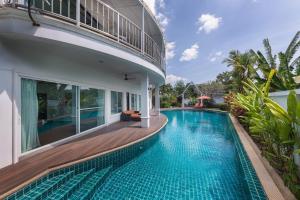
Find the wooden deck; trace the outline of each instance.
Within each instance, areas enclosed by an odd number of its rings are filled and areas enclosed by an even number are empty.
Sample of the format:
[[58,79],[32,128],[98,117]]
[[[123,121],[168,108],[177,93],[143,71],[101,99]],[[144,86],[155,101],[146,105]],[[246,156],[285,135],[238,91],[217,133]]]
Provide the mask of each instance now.
[[150,129],[140,128],[140,122],[119,122],[106,127],[88,135],[79,138],[71,142],[67,143],[25,159],[22,160],[16,164],[7,167],[0,170],[0,200],[3,194],[9,193],[17,187],[31,179],[44,173],[50,169],[72,162],[115,149],[141,139],[150,135],[160,129],[165,124],[167,119],[164,115],[158,116],[151,116],[150,125],[151,123]]

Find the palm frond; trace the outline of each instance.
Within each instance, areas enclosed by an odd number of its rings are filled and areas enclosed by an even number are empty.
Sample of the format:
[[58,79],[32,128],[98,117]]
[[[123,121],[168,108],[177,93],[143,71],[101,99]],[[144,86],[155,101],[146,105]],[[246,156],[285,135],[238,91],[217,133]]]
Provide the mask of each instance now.
[[280,74],[282,71],[289,70],[289,65],[286,54],[282,52],[280,52],[281,53],[278,53],[279,62],[280,62],[278,71],[279,71]]
[[288,62],[290,62],[297,51],[299,49],[300,45],[300,40],[299,42],[300,35],[300,31],[298,31],[293,38],[285,52],[287,59]]
[[275,54],[273,57],[272,50],[272,49],[268,39],[264,39],[263,41],[264,49],[265,47],[265,52],[267,56],[267,60],[269,65],[273,68],[276,69],[276,58]]

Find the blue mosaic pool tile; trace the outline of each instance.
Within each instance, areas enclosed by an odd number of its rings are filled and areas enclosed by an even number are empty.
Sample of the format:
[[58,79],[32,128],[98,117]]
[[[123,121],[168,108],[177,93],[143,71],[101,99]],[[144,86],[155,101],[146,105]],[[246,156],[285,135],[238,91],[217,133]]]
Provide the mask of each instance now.
[[60,185],[65,183],[70,177],[74,175],[74,173],[70,172],[71,173],[62,174],[55,177],[52,177],[46,180],[42,179],[37,180],[35,183],[25,187],[24,189],[16,193],[16,199],[24,200],[33,199],[42,199],[46,197],[49,192],[53,192],[52,191],[57,189]]
[[259,180],[252,164],[237,134],[229,117],[228,116],[229,126],[229,127],[232,133],[235,143],[235,145],[238,151],[238,154],[243,171],[244,175],[250,191],[251,199],[256,200],[262,200],[267,199],[267,197]]
[[112,168],[111,165],[110,167],[100,170],[96,172],[86,181],[84,185],[71,195],[69,199],[72,200],[86,200],[91,199],[91,198],[94,193],[95,189],[101,185],[105,179],[104,177],[105,177]]
[[74,191],[81,187],[85,180],[89,178],[93,173],[96,170],[92,169],[81,173],[79,174],[77,174],[70,179],[64,184],[51,193],[52,194],[48,196],[44,199],[50,200],[65,199],[69,198]]
[[[103,186],[95,194],[93,199],[199,199],[252,199],[249,189],[244,176],[239,156],[236,156],[239,152],[235,145],[235,141],[232,137],[233,133],[229,131],[228,124],[225,123],[227,115],[222,114],[218,115],[211,113],[209,121],[202,116],[208,114],[199,113],[200,116],[193,116],[194,112],[187,112],[184,117],[180,110],[174,119],[170,118],[166,129],[162,130],[158,137],[159,142],[147,150],[142,154],[116,169],[115,171]],[[180,123],[181,119],[185,123]],[[263,195],[261,199],[266,199]]]
[[[203,199],[207,200],[212,199],[220,200],[239,199],[245,200],[250,199],[266,199],[264,192],[252,166],[237,136],[228,120],[227,115],[203,112],[186,111],[185,115],[181,111],[173,113],[166,128],[158,134],[131,146],[75,165],[54,171],[23,188],[6,199],[15,199],[26,191],[27,192],[50,179],[73,171],[74,175],[66,184],[59,185],[55,190],[45,193],[45,199],[80,199],[78,193],[89,193],[88,199],[110,199]],[[99,172],[108,168],[108,172],[101,179],[95,188],[90,180]],[[83,181],[71,181],[75,177]]]

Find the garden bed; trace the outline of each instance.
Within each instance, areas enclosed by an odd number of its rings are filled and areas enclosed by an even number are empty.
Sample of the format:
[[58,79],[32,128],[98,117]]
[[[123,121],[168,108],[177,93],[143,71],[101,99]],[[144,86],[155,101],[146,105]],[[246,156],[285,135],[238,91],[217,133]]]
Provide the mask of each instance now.
[[275,200],[279,199],[294,200],[296,199],[288,187],[286,187],[282,179],[275,168],[272,167],[268,161],[262,155],[262,153],[259,147],[250,136],[248,133],[238,120],[238,119],[231,115],[230,116],[231,120],[241,141],[256,172],[260,180],[269,199]]

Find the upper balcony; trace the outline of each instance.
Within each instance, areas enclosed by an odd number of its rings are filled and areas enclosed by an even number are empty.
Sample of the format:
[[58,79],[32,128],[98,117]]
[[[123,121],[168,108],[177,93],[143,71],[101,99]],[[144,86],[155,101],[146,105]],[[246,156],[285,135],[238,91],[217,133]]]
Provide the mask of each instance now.
[[[32,12],[43,15],[46,15],[65,22],[76,25],[82,28],[93,32],[100,36],[111,40],[120,45],[124,46],[128,49],[134,51],[147,61],[155,65],[165,74],[165,47],[163,34],[155,18],[144,3],[138,0],[64,0],[31,0],[32,8]],[[2,5],[22,9],[27,8],[27,0],[3,0]]]

